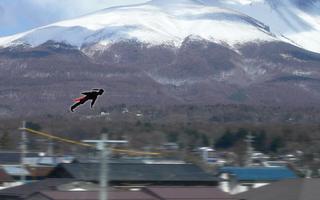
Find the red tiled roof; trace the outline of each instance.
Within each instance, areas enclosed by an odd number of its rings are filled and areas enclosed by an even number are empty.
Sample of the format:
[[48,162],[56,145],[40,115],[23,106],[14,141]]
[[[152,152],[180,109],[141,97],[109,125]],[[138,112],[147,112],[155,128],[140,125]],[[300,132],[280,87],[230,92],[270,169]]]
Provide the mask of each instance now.
[[15,180],[2,169],[0,169],[0,182],[11,182]]
[[27,167],[27,169],[32,177],[46,177],[53,169],[53,167]]
[[[112,200],[172,200],[176,199],[183,200],[236,200],[232,196],[219,190],[217,187],[149,187],[138,191],[129,191],[115,190],[109,191],[109,199]],[[79,191],[75,192],[65,191],[42,191],[36,194],[41,196],[41,195],[53,200],[99,200],[99,191]]]
[[[97,191],[80,191],[75,192],[63,191],[43,191],[39,193],[39,194],[47,197],[54,200],[98,200],[99,198],[99,192]],[[153,197],[152,196],[140,191],[112,191],[110,192],[109,193],[109,199],[112,200],[157,200],[157,198]]]
[[235,199],[230,195],[220,190],[219,188],[215,187],[206,187],[200,186],[202,187],[147,187],[146,190],[159,197],[162,199],[174,199],[195,200],[208,199],[213,200],[220,200],[224,199],[227,200],[231,200]]

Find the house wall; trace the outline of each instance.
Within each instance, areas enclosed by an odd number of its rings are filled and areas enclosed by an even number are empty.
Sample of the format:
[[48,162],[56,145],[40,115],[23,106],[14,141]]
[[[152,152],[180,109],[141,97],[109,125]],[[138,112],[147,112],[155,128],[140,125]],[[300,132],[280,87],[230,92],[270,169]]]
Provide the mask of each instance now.
[[233,195],[236,194],[240,193],[245,192],[253,188],[258,188],[269,184],[271,183],[265,182],[249,182],[251,181],[245,182],[237,181],[236,179],[231,176],[230,176],[227,174],[223,174],[219,177],[225,180],[220,182],[219,187],[222,191],[226,192]]
[[258,188],[269,184],[271,183],[267,183],[259,182],[261,183],[248,182],[244,182],[232,183],[228,181],[224,181],[220,183],[219,188],[223,191],[233,195],[248,191],[249,190],[253,188]]

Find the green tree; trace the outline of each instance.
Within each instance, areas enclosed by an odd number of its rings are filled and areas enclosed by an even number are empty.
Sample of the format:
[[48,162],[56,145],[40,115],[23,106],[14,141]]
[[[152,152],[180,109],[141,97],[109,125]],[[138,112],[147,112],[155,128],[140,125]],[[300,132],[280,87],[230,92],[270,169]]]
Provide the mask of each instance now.
[[200,134],[197,130],[193,129],[187,129],[185,130],[186,140],[186,146],[189,150],[193,149],[198,145],[199,145]]
[[285,145],[285,141],[283,137],[279,136],[278,136],[274,138],[273,138],[270,144],[269,149],[272,152],[276,153],[280,150],[279,149],[284,147]]
[[110,130],[106,127],[102,127],[100,131],[100,133],[109,133]]
[[235,143],[235,134],[230,131],[231,130],[226,130],[226,131],[221,137],[216,140],[215,147],[218,148],[228,148],[232,147]]
[[166,140],[169,142],[177,142],[178,140],[178,133],[172,132],[170,132],[166,134]]
[[253,147],[257,150],[262,152],[266,152],[267,150],[267,136],[264,130],[261,130],[260,132],[253,134],[254,136],[254,140]]
[[238,142],[238,140],[243,139],[249,134],[249,131],[248,130],[244,128],[240,128],[240,130],[239,128],[235,135],[235,138]]
[[201,137],[201,142],[202,146],[209,146],[210,144],[208,136],[206,134],[202,134]]
[[3,149],[10,149],[12,146],[12,141],[8,132],[7,131],[3,131],[3,132],[0,137],[0,148]]
[[26,123],[26,127],[34,130],[39,131],[42,129],[41,125],[40,125],[37,123],[27,121]]

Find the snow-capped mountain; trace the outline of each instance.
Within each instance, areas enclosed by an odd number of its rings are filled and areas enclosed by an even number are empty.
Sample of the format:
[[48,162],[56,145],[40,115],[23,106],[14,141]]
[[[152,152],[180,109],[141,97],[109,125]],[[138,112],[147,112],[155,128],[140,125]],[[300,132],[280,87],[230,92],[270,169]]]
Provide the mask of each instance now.
[[52,24],[8,37],[0,38],[0,46],[7,46],[21,44],[28,44],[32,46],[37,46],[50,40],[70,44],[79,48],[90,45],[97,44],[105,46],[111,43],[123,40],[131,39],[151,44],[168,44],[179,46],[185,38],[191,35],[203,38],[212,41],[226,43],[232,46],[236,44],[242,44],[248,42],[281,40],[315,52],[320,52],[320,0],[264,0],[153,0],[143,4],[108,8],[85,16]]
[[59,22],[8,37],[0,38],[0,116],[6,116],[42,112],[57,113],[66,112],[71,99],[78,95],[78,91],[94,88],[105,88],[108,94],[98,102],[103,107],[120,103],[139,105],[196,105],[237,104],[291,107],[320,106],[320,61],[319,28],[319,0],[305,1],[289,0],[154,0],[147,3],[129,6],[112,7],[74,19]]
[[12,36],[0,39],[0,45],[4,46],[20,44],[29,44],[32,46],[37,46],[51,40],[58,42],[64,42],[79,47],[95,44],[107,45],[120,40],[132,39],[151,44],[171,44],[179,47],[185,38],[191,35],[212,41],[223,42],[231,45],[253,41],[272,41],[277,39],[269,30],[268,26],[250,17],[239,12],[214,6],[208,6],[198,1],[192,0],[154,0],[144,4],[129,6],[125,6],[109,8],[84,16],[74,19],[60,22],[52,24]]

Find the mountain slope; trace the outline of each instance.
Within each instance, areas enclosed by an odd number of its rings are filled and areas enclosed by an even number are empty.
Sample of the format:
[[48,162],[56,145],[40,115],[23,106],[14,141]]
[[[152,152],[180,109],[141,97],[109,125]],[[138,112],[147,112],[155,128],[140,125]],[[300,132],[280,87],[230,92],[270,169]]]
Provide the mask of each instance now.
[[93,88],[104,88],[107,92],[96,104],[94,112],[87,106],[80,107],[79,111],[86,113],[96,113],[111,105],[119,104],[134,105],[155,105],[159,106],[178,105],[198,105],[239,104],[263,106],[304,107],[320,107],[320,54],[312,53],[283,42],[255,43],[249,43],[236,50],[207,40],[196,40],[191,37],[183,41],[180,47],[175,48],[164,45],[152,46],[135,41],[123,41],[111,44],[104,52],[100,52],[89,57],[77,48],[60,43],[48,42],[37,47],[27,48],[23,46],[9,47],[0,50],[0,117],[35,115],[46,113],[55,114],[68,114],[70,104],[74,98],[78,96],[81,91]]
[[79,47],[96,44],[105,45],[122,40],[132,39],[151,44],[169,44],[179,46],[186,37],[193,35],[212,41],[223,42],[231,45],[253,41],[272,41],[276,39],[270,31],[267,26],[250,17],[234,11],[217,7],[206,6],[197,1],[188,0],[164,1],[155,0],[144,4],[109,8],[98,12],[74,19],[60,22],[31,30],[27,32],[4,38],[0,38],[0,45],[5,46],[21,44],[28,44],[32,46],[38,46],[50,40],[58,42],[64,42]]

